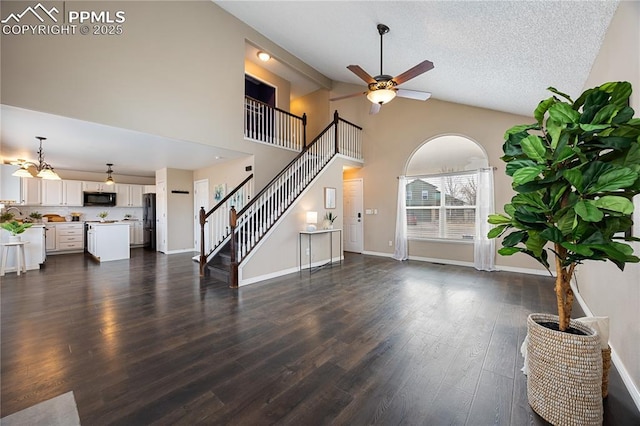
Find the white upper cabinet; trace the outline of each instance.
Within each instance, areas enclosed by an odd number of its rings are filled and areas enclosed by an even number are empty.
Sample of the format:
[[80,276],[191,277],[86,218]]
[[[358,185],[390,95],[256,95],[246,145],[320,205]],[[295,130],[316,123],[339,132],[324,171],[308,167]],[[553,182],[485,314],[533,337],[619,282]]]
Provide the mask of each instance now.
[[102,182],[96,182],[85,181],[83,184],[83,192],[107,192],[112,193],[116,192],[115,185],[107,185]]
[[21,178],[21,196],[22,194],[21,204],[26,205],[42,205],[41,188],[41,180],[34,178]]
[[82,181],[53,180],[41,180],[42,200],[42,205],[49,206],[82,206]]
[[125,184],[115,184],[117,196],[116,201],[116,207],[142,207],[143,202],[142,199],[143,189],[143,185]]

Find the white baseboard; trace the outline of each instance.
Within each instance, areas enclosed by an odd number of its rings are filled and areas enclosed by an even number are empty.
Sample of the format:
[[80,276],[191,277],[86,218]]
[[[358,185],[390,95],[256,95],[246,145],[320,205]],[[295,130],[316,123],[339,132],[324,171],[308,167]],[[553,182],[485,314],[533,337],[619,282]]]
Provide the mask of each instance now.
[[[239,276],[239,286],[243,286],[256,283],[262,281],[273,278],[275,278],[293,273],[300,272],[300,270],[297,266],[295,267],[273,272],[267,274],[261,275],[255,277],[244,279],[242,276],[242,268],[239,268],[238,274]],[[328,259],[318,261],[311,263],[311,268],[313,268],[325,265],[328,263]],[[338,256],[333,258],[333,263],[341,262],[345,257]],[[302,272],[308,273],[309,268],[308,263],[307,265],[303,265]]]
[[[627,369],[615,350],[615,347],[610,344],[611,350],[611,357],[612,361],[619,373],[638,410],[640,410],[640,391],[633,381],[633,380]],[[571,285],[575,298],[587,316],[595,316],[581,296],[575,283],[575,280],[572,280]]]
[[192,248],[189,248],[187,249],[169,250],[162,253],[167,254],[175,254],[191,252],[195,252],[198,251]]
[[[450,265],[468,267],[474,267],[474,262],[461,261],[446,259],[433,258],[417,256],[409,256],[409,260],[413,260]],[[527,268],[509,267],[508,266],[496,265],[496,271],[514,272],[519,273],[535,275],[548,275],[548,271]],[[364,251],[362,254],[393,258],[393,253],[387,253],[368,251]]]

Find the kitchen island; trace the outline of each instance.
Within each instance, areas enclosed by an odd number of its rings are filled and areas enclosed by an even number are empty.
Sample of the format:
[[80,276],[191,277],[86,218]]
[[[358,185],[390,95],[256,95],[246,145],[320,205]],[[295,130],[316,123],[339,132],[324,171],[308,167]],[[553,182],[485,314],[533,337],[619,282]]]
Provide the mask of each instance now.
[[130,258],[129,225],[125,223],[117,222],[92,222],[87,224],[87,251],[100,262],[126,259]]

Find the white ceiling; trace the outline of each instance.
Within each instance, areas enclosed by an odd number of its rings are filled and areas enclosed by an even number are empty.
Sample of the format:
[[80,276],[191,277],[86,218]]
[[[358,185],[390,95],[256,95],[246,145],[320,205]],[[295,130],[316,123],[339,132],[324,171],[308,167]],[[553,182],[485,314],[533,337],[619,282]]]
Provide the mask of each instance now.
[[335,81],[364,84],[345,67],[356,63],[372,75],[379,75],[379,35],[376,29],[378,23],[387,24],[391,30],[384,38],[384,73],[396,76],[427,58],[435,64],[435,69],[404,84],[403,88],[430,92],[437,99],[530,116],[540,100],[551,95],[545,89],[551,85],[568,94],[577,95],[581,92],[618,3],[614,1],[582,1],[265,1],[214,1],[220,6],[323,74]]
[[113,163],[114,177],[121,175],[155,177],[155,171],[166,167],[179,169],[192,170],[208,167],[216,163],[248,155],[237,152],[200,144],[172,139],[74,119],[3,105],[0,109],[2,120],[0,135],[2,142],[2,154],[5,160],[19,158],[31,161],[37,160],[38,141],[34,136],[43,136],[48,139],[42,142],[46,162],[50,163],[56,170],[69,170],[91,172],[104,172],[107,168],[106,163]]

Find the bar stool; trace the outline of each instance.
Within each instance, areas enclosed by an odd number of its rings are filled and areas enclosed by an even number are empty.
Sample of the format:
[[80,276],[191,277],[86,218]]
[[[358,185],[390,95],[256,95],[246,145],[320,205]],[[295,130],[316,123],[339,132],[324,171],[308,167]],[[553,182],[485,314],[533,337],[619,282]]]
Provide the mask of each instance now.
[[9,252],[9,248],[16,247],[16,269],[18,277],[22,272],[26,272],[26,260],[25,255],[24,246],[30,242],[26,241],[17,241],[15,242],[11,242],[1,243],[3,247],[0,271],[0,276],[4,276]]

